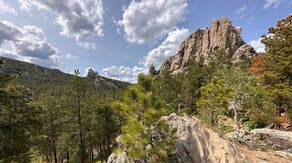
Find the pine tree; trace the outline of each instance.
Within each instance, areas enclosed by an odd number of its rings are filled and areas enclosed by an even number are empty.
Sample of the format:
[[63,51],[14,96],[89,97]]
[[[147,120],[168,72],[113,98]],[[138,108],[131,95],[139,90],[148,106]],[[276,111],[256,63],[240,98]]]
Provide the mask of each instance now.
[[292,98],[292,52],[292,16],[290,15],[285,19],[278,21],[277,26],[269,29],[269,35],[263,37],[262,41],[266,46],[267,54],[263,55],[264,59],[264,71],[262,75],[262,84],[267,94],[271,99],[271,103],[274,104],[268,107],[273,107],[277,109],[280,116],[284,112],[292,112]]
[[[138,84],[128,88],[121,102],[115,102],[112,107],[126,118],[126,122],[122,129],[122,140],[123,148],[122,150],[126,151],[129,157],[135,159],[143,159],[148,160],[152,157],[157,156],[162,160],[167,159],[167,154],[170,154],[172,148],[173,142],[172,132],[164,122],[159,120],[165,111],[161,104],[159,100],[153,96],[151,89],[152,85],[152,77],[139,74]],[[160,136],[165,137],[165,139],[159,139]]]
[[[40,111],[36,108],[31,106],[30,103],[32,101],[31,94],[25,87],[17,85],[12,84],[13,76],[9,75],[1,74],[0,77],[0,133],[1,137],[0,142],[0,162],[30,162],[30,149],[33,145],[32,139],[35,135],[34,134],[41,126],[38,117]],[[1,60],[0,63],[4,63]]]
[[85,151],[83,135],[83,130],[82,117],[81,102],[82,94],[84,90],[81,90],[82,88],[81,78],[79,77],[80,73],[79,70],[75,70],[75,76],[73,82],[73,89],[76,100],[75,102],[76,106],[75,106],[77,111],[77,115],[76,115],[78,120],[79,144],[80,161],[81,163],[85,163]]
[[197,106],[200,108],[199,113],[202,118],[206,121],[209,121],[210,126],[215,126],[216,122],[217,124],[217,119],[218,115],[221,115],[227,112],[228,105],[229,99],[230,99],[232,95],[232,90],[223,82],[225,81],[217,78],[218,77],[213,77],[210,83],[200,88],[201,90],[201,96],[199,100],[197,102]]
[[38,101],[34,102],[34,106],[38,107],[42,109],[42,111],[40,115],[40,118],[42,122],[42,128],[39,132],[39,135],[37,139],[39,143],[38,148],[39,152],[44,155],[47,156],[51,156],[52,153],[53,162],[57,163],[58,161],[57,148],[59,136],[61,132],[61,128],[63,127],[61,123],[61,119],[64,115],[60,114],[62,109],[60,101],[60,97],[59,97],[55,95],[51,95],[54,93],[47,93],[49,94],[44,94],[39,97]]

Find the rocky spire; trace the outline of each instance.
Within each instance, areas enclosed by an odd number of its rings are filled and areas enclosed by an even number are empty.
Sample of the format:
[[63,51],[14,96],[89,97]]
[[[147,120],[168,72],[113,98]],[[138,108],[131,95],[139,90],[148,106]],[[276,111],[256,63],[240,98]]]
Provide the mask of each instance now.
[[87,78],[92,79],[94,79],[99,76],[99,73],[90,68],[89,70],[88,68]]
[[174,73],[181,72],[187,64],[192,61],[198,61],[200,57],[206,58],[209,54],[219,49],[225,49],[227,54],[228,55],[233,57],[234,61],[240,61],[250,57],[256,54],[255,50],[249,45],[244,42],[240,36],[241,32],[241,28],[232,26],[231,21],[227,18],[223,18],[220,20],[213,20],[209,28],[203,29],[198,29],[193,32],[186,40],[182,42],[176,55],[169,58],[162,64],[160,68],[160,72],[163,71],[168,70]]
[[155,68],[153,64],[154,63],[152,63],[149,68],[149,75],[152,75],[153,76],[158,74],[158,72]]

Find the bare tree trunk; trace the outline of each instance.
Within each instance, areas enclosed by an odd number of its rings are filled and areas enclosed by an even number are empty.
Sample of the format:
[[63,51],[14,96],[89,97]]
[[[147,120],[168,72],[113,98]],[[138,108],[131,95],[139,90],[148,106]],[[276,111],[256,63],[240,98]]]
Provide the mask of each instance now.
[[54,121],[53,115],[51,114],[53,114],[51,108],[50,109],[50,122],[51,132],[52,144],[53,154],[54,162],[56,163],[58,162],[57,158],[56,143],[55,136],[56,138],[55,133],[55,128],[53,120]]
[[81,117],[81,113],[80,98],[81,98],[80,95],[80,84],[79,80],[81,79],[78,79],[77,94],[77,99],[78,115],[79,130],[80,146],[80,161],[81,163],[85,163],[84,151],[83,136],[82,126]]
[[68,148],[66,151],[66,155],[67,163],[71,162],[70,161],[69,152]]
[[215,125],[214,116],[214,110],[212,109],[210,113],[210,125],[213,126]]
[[234,112],[234,120],[236,127],[236,133],[237,139],[239,137],[240,129],[240,124],[238,120],[238,106],[239,104],[237,102],[233,101],[232,104],[232,106],[231,106]]
[[102,146],[100,142],[99,147],[99,151],[100,159],[101,163],[103,162],[103,155]]
[[90,150],[91,154],[91,163],[93,163],[94,159],[94,151],[93,153],[94,148],[92,146],[91,148],[91,152]]

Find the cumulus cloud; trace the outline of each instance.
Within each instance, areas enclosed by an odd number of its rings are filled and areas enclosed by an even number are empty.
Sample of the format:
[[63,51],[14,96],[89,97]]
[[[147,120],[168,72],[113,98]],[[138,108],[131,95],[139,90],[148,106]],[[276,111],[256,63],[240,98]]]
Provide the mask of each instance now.
[[257,39],[259,40],[253,40],[248,43],[257,51],[255,52],[261,53],[265,52],[265,46],[262,42],[261,44],[261,38]]
[[18,0],[21,5],[21,9],[26,10],[30,10],[34,7],[45,10],[50,11],[56,14],[57,18],[56,19],[56,23],[62,27],[60,34],[69,37],[74,37],[79,46],[86,48],[95,48],[94,43],[88,41],[98,37],[102,37],[104,35],[103,30],[103,20],[104,10],[102,4],[102,0]]
[[8,4],[2,0],[0,0],[0,12],[6,13],[4,12],[9,13],[16,15],[17,15],[17,13],[15,9]]
[[165,59],[173,55],[175,55],[181,42],[186,38],[189,34],[190,33],[188,29],[183,28],[181,29],[175,29],[175,30],[168,33],[168,35],[164,41],[157,47],[151,50],[143,60],[141,61],[139,66],[130,67],[120,66],[113,66],[103,69],[103,72],[105,72],[105,75],[112,78],[129,82],[133,83],[137,82],[137,78],[140,73],[148,73],[149,66],[152,64],[157,68],[162,64]]
[[134,66],[133,68],[129,67],[121,66],[110,66],[112,67],[104,68],[103,71],[105,74],[105,75],[114,79],[120,80],[128,82],[133,83],[137,82],[137,78],[140,73],[147,73],[147,69],[146,69],[143,67]]
[[147,55],[142,63],[144,64],[144,67],[149,67],[152,63],[155,67],[159,67],[162,64],[165,59],[175,54],[176,54],[177,51],[180,44],[190,33],[188,29],[183,28],[181,29],[177,29],[173,31],[168,33],[168,35],[164,41],[158,47],[151,50]]
[[272,7],[277,8],[280,3],[281,3],[281,0],[265,0],[264,9],[266,9],[270,7]]
[[134,43],[141,44],[145,43],[149,43],[155,40],[163,35],[167,33],[176,27],[177,23],[183,21],[185,17],[188,5],[187,0],[170,0],[172,1],[166,0],[143,0],[139,1],[132,1],[128,7],[124,9],[123,18],[117,22],[118,26],[122,27],[124,32],[125,37],[129,43]]
[[19,27],[9,22],[5,21],[0,21],[0,56],[8,57],[17,59],[32,63],[34,63],[49,67],[57,66],[60,58],[59,51],[49,43],[47,41],[42,29],[34,26],[29,26]]

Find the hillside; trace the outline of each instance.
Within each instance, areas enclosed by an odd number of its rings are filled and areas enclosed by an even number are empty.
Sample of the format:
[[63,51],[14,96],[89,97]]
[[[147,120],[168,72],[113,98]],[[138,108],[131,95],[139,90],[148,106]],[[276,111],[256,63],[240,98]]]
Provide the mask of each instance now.
[[[48,88],[53,88],[60,87],[64,88],[70,86],[71,82],[73,79],[74,75],[65,73],[57,69],[51,69],[43,67],[37,65],[8,58],[0,57],[0,59],[4,61],[4,66],[0,69],[0,73],[7,74],[13,74],[17,75],[16,82],[25,86],[29,88],[36,94],[47,91]],[[87,78],[85,77],[81,79],[86,82],[87,82],[90,87],[94,87],[100,90],[123,90],[130,84],[128,83],[111,79],[99,76],[95,76],[94,78]]]

